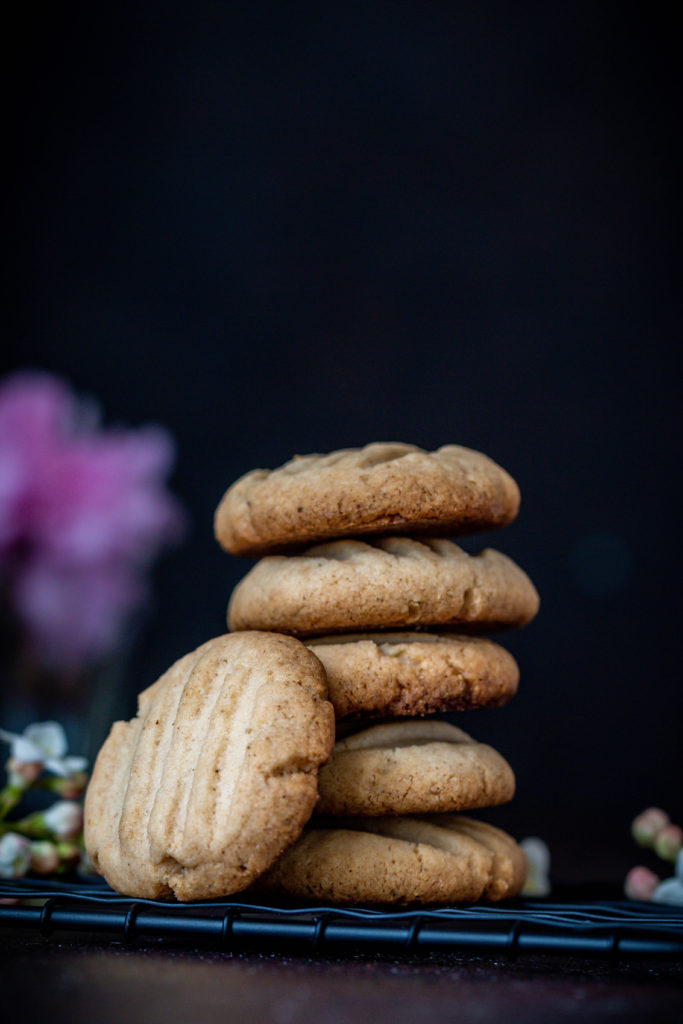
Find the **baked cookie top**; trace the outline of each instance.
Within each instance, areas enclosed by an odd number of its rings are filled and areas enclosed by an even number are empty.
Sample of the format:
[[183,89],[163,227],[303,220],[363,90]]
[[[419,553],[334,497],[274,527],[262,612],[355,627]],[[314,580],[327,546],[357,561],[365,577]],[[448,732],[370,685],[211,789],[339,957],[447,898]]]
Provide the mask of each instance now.
[[524,883],[526,866],[524,851],[508,834],[486,823],[467,817],[441,814],[433,817],[396,817],[343,821],[343,827],[307,828],[301,837],[257,883],[259,887],[304,898],[342,904],[355,903],[399,904],[470,903],[477,900],[496,901],[518,895]]
[[316,813],[337,816],[371,816],[445,813],[497,805],[510,800],[514,796],[515,781],[513,772],[506,760],[491,747],[481,743],[450,723],[425,719],[413,719],[368,727],[336,742],[332,759],[319,773],[319,796]]
[[213,639],[179,660],[154,684],[140,695],[138,715],[132,721],[115,723],[96,760],[85,801],[84,843],[93,864],[115,890],[130,896],[190,900],[222,896],[244,889],[297,838],[311,813],[317,797],[317,770],[330,757],[334,740],[334,713],[328,701],[325,674],[318,660],[297,639],[265,633],[249,632]]
[[330,699],[338,719],[361,716],[376,717],[408,716],[504,705],[517,691],[519,671],[515,660],[503,647],[483,637],[415,632],[406,633],[340,634],[313,638],[305,644],[321,661],[326,671]]
[[229,630],[266,629],[305,637],[318,634],[426,627],[448,627],[467,632],[483,632],[525,625],[535,616],[539,605],[538,595],[527,575],[507,556],[488,548],[473,557],[449,540],[390,537],[373,541],[343,540],[312,547],[295,556],[267,556],[255,564],[234,590],[228,608]]
[[256,556],[322,540],[350,536],[424,532],[460,534],[500,527],[515,519],[520,501],[519,489],[510,475],[486,455],[458,445],[447,445],[431,453],[404,443],[371,443],[362,448],[296,457],[276,470],[257,469],[246,474],[227,490],[216,510],[214,522],[215,536],[224,549],[233,554]]

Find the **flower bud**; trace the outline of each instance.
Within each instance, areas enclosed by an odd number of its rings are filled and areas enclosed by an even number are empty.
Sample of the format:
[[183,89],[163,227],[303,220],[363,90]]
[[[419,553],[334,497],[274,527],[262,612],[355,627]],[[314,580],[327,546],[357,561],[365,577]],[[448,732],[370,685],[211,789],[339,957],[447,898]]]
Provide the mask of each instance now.
[[674,824],[668,824],[657,833],[654,842],[654,850],[661,858],[672,862],[676,861],[679,852],[683,846],[683,830],[678,826]]
[[87,773],[82,771],[78,771],[67,777],[56,777],[51,780],[51,790],[67,800],[73,800],[79,798],[85,790],[88,779]]
[[9,785],[21,789],[25,789],[38,779],[42,771],[43,766],[41,761],[24,762],[15,757],[10,757],[7,762],[6,766]]
[[79,865],[81,857],[81,852],[78,846],[72,842],[62,841],[56,844],[56,848],[61,865],[66,868],[75,868]]
[[31,844],[26,838],[16,833],[8,832],[0,838],[0,877],[4,878],[21,877],[29,870],[31,859]]
[[648,868],[643,866],[636,866],[629,871],[626,877],[624,885],[624,891],[627,898],[632,900],[647,901],[651,900],[654,893],[660,881],[657,875]]
[[669,822],[669,816],[662,810],[655,807],[651,807],[639,814],[633,821],[631,827],[631,832],[633,837],[638,844],[645,847],[649,847],[653,846],[656,836]]
[[44,812],[43,819],[46,827],[59,839],[70,839],[78,835],[82,828],[83,822],[83,813],[81,805],[72,801],[59,800]]
[[31,870],[37,874],[44,875],[52,874],[59,867],[60,860],[57,848],[54,843],[46,840],[39,840],[31,843],[31,862],[30,866]]

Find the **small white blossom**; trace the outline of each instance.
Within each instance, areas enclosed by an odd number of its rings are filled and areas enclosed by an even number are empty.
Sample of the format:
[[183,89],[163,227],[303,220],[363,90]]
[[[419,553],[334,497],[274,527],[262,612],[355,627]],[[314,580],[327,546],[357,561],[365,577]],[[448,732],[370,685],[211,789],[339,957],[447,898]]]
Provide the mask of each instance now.
[[67,741],[63,728],[59,723],[51,721],[29,725],[21,735],[0,729],[0,739],[11,744],[11,757],[14,761],[26,764],[42,764],[49,771],[63,777],[68,777],[76,772],[84,770],[87,765],[87,759],[76,756],[67,756]]
[[98,873],[88,855],[87,850],[84,849],[80,851],[79,870],[82,874],[96,875]]
[[72,801],[62,800],[55,803],[43,813],[43,819],[47,828],[59,839],[70,839],[79,834],[83,824],[83,813],[81,805]]
[[677,855],[675,867],[675,875],[661,882],[655,890],[652,899],[655,902],[678,906],[683,906],[683,849],[681,849]]
[[535,837],[530,837],[522,840],[520,844],[525,853],[527,862],[527,875],[522,891],[523,896],[548,896],[551,890],[551,885],[549,877],[550,863],[550,852],[548,846],[542,839]]
[[4,878],[21,877],[26,874],[30,866],[32,854],[31,845],[28,839],[16,833],[8,832],[0,838],[0,877]]
[[683,907],[683,881],[675,877],[672,877],[661,882],[656,888],[652,897],[653,902],[679,906]]

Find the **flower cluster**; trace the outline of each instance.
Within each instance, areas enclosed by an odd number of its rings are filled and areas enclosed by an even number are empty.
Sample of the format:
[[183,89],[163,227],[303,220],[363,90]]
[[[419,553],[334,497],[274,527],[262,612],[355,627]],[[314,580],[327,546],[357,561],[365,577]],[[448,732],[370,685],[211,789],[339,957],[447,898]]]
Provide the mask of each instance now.
[[183,527],[183,511],[164,485],[173,460],[173,444],[162,428],[150,427],[135,430],[101,429],[94,403],[78,400],[63,382],[47,374],[17,373],[0,384],[0,581],[2,592],[31,650],[52,667],[78,669],[102,659],[116,647],[130,613],[141,605],[146,595],[146,570],[163,547],[180,538]]
[[638,865],[632,868],[627,875],[624,886],[625,894],[629,899],[667,903],[683,906],[683,831],[681,827],[671,822],[668,815],[661,808],[651,807],[639,814],[632,822],[631,831],[633,838],[641,847],[650,848],[663,860],[676,863],[674,876],[661,881],[659,875],[646,866]]
[[[54,721],[31,725],[20,735],[0,730],[0,739],[11,744],[11,754],[7,764],[8,782],[0,792],[0,878],[19,877],[29,873],[45,875],[89,867],[82,842],[83,812],[78,798],[82,796],[87,782],[86,761],[83,757],[68,756],[66,738],[62,727]],[[17,807],[29,789],[47,791],[59,798],[45,810],[35,811],[16,820],[6,821],[7,815]]]

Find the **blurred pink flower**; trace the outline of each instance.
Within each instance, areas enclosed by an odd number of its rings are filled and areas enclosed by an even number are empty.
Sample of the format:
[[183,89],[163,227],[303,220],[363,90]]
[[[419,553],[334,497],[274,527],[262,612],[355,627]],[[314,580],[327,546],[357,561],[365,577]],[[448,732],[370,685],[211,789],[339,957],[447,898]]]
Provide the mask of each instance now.
[[77,667],[104,657],[116,647],[128,617],[147,597],[146,570],[163,548],[181,538],[185,519],[180,506],[164,485],[173,461],[173,443],[167,432],[155,426],[135,430],[101,429],[96,404],[76,399],[65,383],[47,374],[16,373],[0,385],[0,574],[15,615],[36,652],[55,665]]

